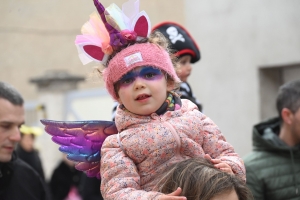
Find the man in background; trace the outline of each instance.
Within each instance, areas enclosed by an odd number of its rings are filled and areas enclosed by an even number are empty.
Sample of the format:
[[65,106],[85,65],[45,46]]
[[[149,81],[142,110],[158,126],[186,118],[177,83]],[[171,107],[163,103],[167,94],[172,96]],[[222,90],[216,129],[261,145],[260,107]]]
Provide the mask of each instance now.
[[27,200],[43,200],[48,199],[46,192],[45,184],[37,172],[32,168],[20,159],[17,156],[14,150],[21,137],[19,129],[24,122],[24,114],[23,99],[22,97],[15,88],[8,84],[0,81],[0,200],[18,200],[22,199]]
[[300,80],[296,80],[285,84],[280,87],[277,98],[277,105],[278,117],[265,121],[254,126],[253,131],[253,152],[252,152],[244,158],[246,169],[247,184],[253,194],[255,200],[275,200],[300,199]]

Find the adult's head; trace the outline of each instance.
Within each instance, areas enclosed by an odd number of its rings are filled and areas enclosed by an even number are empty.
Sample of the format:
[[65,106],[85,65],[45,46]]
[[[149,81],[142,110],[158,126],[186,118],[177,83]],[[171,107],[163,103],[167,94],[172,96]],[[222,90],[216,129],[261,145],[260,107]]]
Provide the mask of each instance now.
[[21,140],[19,144],[20,145],[21,145],[24,150],[28,152],[32,152],[34,149],[34,145],[35,137],[40,135],[44,132],[43,131],[42,129],[38,127],[22,125],[20,129],[21,136]]
[[200,52],[199,48],[197,44],[189,32],[184,27],[177,23],[168,21],[169,22],[163,22],[158,24],[154,26],[152,30],[153,32],[158,31],[162,33],[168,40],[170,45],[170,47],[174,52],[177,57],[178,57],[180,66],[177,71],[177,74],[181,80],[181,81],[186,82],[192,70],[191,63],[194,63],[200,60]]
[[20,133],[19,128],[24,122],[24,111],[23,104],[24,102],[22,97],[16,89],[7,83],[0,81],[0,162],[9,162],[11,159],[13,151],[16,145],[20,140]]
[[243,181],[234,175],[232,175],[215,168],[210,162],[205,159],[201,158],[193,158],[178,163],[173,166],[162,174],[162,177],[158,184],[158,190],[163,193],[166,194],[170,193],[180,187],[182,191],[181,195],[187,197],[187,200],[216,200],[220,199],[225,200],[244,200],[251,199],[251,194]]
[[277,104],[277,110],[283,124],[284,132],[282,132],[280,137],[288,144],[292,146],[300,143],[300,79],[298,80],[292,81],[285,84],[280,87],[278,93],[276,104]]

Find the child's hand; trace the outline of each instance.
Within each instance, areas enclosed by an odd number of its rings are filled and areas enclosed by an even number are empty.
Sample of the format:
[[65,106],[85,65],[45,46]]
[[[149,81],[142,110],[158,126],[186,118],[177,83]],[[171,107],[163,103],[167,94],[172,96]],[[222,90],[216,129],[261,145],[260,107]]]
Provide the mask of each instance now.
[[159,196],[159,200],[186,200],[186,197],[182,196],[178,196],[181,194],[182,190],[179,186],[175,191],[169,194]]
[[205,154],[204,158],[210,161],[216,168],[221,170],[222,171],[226,172],[230,174],[234,174],[231,168],[227,163],[223,162],[219,159],[212,159],[209,154]]

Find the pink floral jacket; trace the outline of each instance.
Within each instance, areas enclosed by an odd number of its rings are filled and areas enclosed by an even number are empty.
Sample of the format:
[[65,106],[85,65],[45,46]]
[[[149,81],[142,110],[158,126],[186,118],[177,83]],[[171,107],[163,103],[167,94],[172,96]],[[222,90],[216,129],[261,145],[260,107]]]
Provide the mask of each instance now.
[[213,158],[221,159],[230,165],[235,174],[245,180],[245,170],[243,162],[234,149],[226,140],[214,122],[202,113],[198,111],[197,106],[188,100],[182,100],[182,105],[181,109],[174,111],[169,111],[159,117],[155,112],[149,116],[139,116],[118,108],[116,115],[116,123],[119,134],[107,137],[101,149],[101,191],[105,200],[120,200],[153,199],[157,199],[161,193],[154,191],[155,186],[158,181],[157,176],[165,169],[177,162],[194,157],[202,157],[207,153]]

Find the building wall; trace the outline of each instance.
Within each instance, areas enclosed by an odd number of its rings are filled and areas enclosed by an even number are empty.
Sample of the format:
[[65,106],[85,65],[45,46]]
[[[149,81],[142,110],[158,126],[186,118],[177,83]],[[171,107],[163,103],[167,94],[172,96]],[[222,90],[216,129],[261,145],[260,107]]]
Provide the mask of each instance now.
[[[89,15],[96,10],[92,0],[87,1],[85,0],[67,1],[53,0],[49,1],[45,0],[30,0],[26,1],[6,0],[0,0],[0,11],[1,15],[0,20],[0,80],[9,82],[16,86],[22,93],[26,99],[31,100],[37,98],[38,94],[35,85],[29,83],[29,79],[43,75],[49,70],[62,69],[68,70],[72,74],[85,76],[88,80],[80,84],[79,89],[94,88],[102,86],[102,83],[93,70],[94,64],[83,66],[78,58],[77,50],[74,44],[76,35],[79,35],[81,27],[85,22],[89,20]],[[146,10],[149,16],[153,25],[163,20],[174,20],[182,23],[185,21],[183,0],[176,0],[176,5],[182,9],[167,9],[174,4],[172,0],[163,0],[165,1],[153,0],[150,1],[140,0],[140,10]],[[101,0],[102,4],[106,7],[115,2],[120,8],[125,0],[118,0],[114,1],[108,0]]]
[[[51,70],[66,70],[72,75],[82,76],[86,77],[86,81],[79,83],[79,90],[84,91],[103,87],[103,83],[93,69],[97,65],[93,64],[83,66],[77,55],[77,50],[74,44],[75,37],[80,33],[81,26],[89,19],[89,15],[96,10],[92,0],[63,1],[57,0],[45,1],[47,0],[30,0],[26,1],[6,0],[0,0],[0,7],[0,80],[8,82],[15,86],[23,95],[27,103],[34,104],[32,105],[48,102],[52,106],[47,105],[48,110],[47,112],[48,116],[57,116],[52,118],[54,120],[62,120],[66,105],[57,105],[57,101],[64,102],[62,94],[45,95],[38,92],[36,85],[29,82],[30,79],[43,76]],[[185,21],[184,4],[184,0],[176,0],[176,6],[173,0],[150,0],[152,1],[140,0],[140,10],[145,10],[149,16],[153,25],[165,20],[173,20],[183,24]],[[83,119],[103,119],[103,113],[107,113],[107,109],[112,108],[112,103],[104,97],[98,101],[94,99],[83,99],[79,101],[74,101],[72,105]],[[53,169],[61,158],[61,154],[58,151],[58,146],[51,141],[49,135],[45,134],[37,139],[36,147],[40,150],[40,153],[47,178],[49,178]],[[101,0],[101,3],[106,7],[113,3],[121,7],[125,0]],[[107,120],[111,119],[111,114],[109,111],[105,118]],[[67,115],[69,121],[75,118],[71,115]],[[169,9],[175,7],[181,9]],[[102,102],[107,102],[105,106]]]
[[[189,80],[196,95],[202,102],[204,106],[204,113],[214,120],[223,132],[230,143],[232,143],[239,154],[244,155],[251,150],[251,142],[252,126],[260,121],[261,113],[259,69],[264,66],[270,67],[279,65],[282,66],[300,63],[300,1],[294,0],[284,2],[279,0],[249,1],[226,0],[224,1],[191,1],[185,0],[186,26],[194,36],[200,47],[202,56],[201,61],[193,66],[193,71]],[[292,76],[300,78],[299,70],[295,70]],[[276,105],[273,97],[272,101],[264,102],[263,106],[267,103]]]

